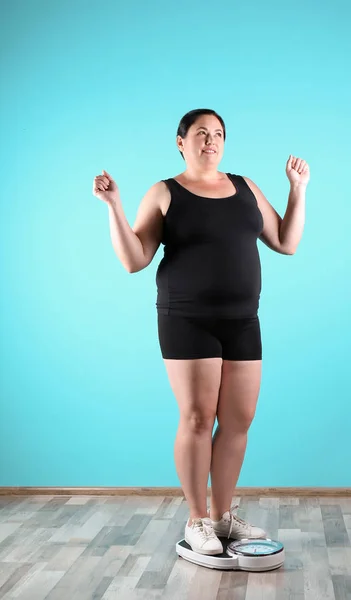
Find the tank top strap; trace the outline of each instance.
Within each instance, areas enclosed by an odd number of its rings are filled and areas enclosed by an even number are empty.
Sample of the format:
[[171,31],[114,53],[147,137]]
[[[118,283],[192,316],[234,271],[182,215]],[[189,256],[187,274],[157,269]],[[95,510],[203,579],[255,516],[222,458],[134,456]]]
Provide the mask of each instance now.
[[244,190],[245,186],[245,182],[242,177],[242,176],[236,174],[230,173],[226,173],[227,175],[234,185],[236,189],[237,194],[238,194]]
[[237,189],[238,194],[239,192],[240,191],[245,193],[249,192],[251,196],[252,192],[251,189],[243,177],[243,176],[235,174],[229,173],[227,173],[228,177],[232,180]]
[[177,182],[175,182],[173,178],[169,178],[168,179],[164,179],[160,180],[163,181],[167,186],[171,192],[179,189],[177,186]]

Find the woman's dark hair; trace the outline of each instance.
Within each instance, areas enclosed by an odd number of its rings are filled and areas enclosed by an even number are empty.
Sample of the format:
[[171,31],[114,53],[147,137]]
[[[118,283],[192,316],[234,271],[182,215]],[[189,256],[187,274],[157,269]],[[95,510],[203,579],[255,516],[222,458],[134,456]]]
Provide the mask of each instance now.
[[[223,127],[224,141],[226,137],[226,132],[225,125],[223,120],[214,110],[210,109],[195,109],[185,114],[182,118],[178,126],[177,133],[177,137],[178,135],[185,139],[189,129],[200,116],[205,114],[209,115],[213,115],[217,117]],[[179,151],[183,158],[185,160],[182,152]]]

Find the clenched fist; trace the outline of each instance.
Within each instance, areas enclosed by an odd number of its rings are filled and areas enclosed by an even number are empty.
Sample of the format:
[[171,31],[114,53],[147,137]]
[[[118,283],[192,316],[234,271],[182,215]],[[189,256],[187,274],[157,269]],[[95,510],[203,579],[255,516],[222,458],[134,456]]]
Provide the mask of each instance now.
[[110,175],[104,170],[102,172],[103,174],[95,177],[93,184],[93,195],[100,199],[108,204],[111,204],[118,199],[119,195],[119,191],[118,187],[116,183]]

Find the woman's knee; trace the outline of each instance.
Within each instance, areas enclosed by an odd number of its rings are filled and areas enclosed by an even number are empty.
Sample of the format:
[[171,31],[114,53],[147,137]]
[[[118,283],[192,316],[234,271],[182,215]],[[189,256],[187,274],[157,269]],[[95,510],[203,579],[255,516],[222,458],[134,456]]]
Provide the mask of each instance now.
[[221,359],[215,358],[210,359],[192,360],[165,361],[170,383],[178,405],[180,414],[180,425],[192,431],[196,432],[212,430],[216,416],[218,404],[218,400],[221,381],[221,373],[222,363]]
[[244,433],[248,431],[254,418],[255,411],[248,409],[245,411],[241,411],[236,414],[232,419],[224,419],[218,415],[218,424],[219,428],[223,431],[227,431],[231,433]]
[[180,417],[180,427],[185,428],[190,431],[194,433],[208,432],[213,430],[214,423],[216,418],[216,413],[212,411],[199,409],[197,410],[191,410],[183,411]]

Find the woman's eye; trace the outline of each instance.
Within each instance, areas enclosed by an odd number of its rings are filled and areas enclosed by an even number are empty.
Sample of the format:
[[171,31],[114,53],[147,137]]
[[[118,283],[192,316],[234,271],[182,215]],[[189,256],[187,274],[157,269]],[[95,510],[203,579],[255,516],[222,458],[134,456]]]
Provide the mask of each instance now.
[[[217,132],[220,137],[222,137],[222,133],[221,132]],[[207,133],[205,131],[201,131],[198,133]]]

